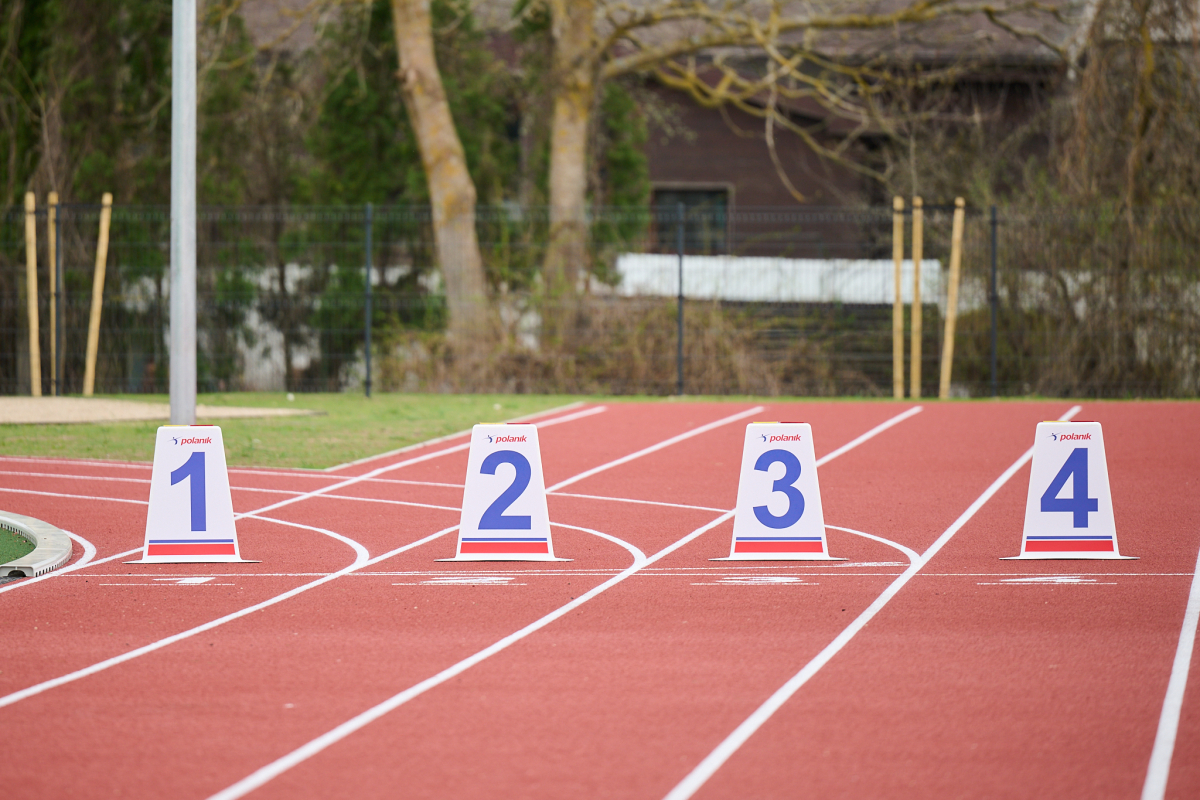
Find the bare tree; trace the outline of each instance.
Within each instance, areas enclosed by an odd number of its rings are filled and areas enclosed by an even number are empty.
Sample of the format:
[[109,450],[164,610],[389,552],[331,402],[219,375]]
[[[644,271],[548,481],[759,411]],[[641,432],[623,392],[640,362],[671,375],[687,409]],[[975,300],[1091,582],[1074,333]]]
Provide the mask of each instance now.
[[460,347],[479,340],[488,329],[489,314],[485,277],[475,226],[476,189],[468,170],[464,150],[452,117],[435,58],[429,0],[391,0],[392,14],[400,65],[398,75],[406,108],[418,143],[430,195],[436,249],[445,284],[449,316],[449,332],[452,342]]
[[[803,199],[783,170],[775,146],[776,129],[788,130],[820,155],[873,178],[883,177],[849,156],[846,149],[856,136],[851,134],[832,147],[787,111],[799,108],[852,122],[859,133],[888,127],[877,98],[897,84],[929,83],[953,74],[958,64],[920,74],[897,74],[889,68],[895,54],[887,51],[898,37],[909,36],[922,45],[919,34],[941,26],[941,42],[988,24],[998,33],[1027,40],[1054,53],[1060,52],[1067,18],[1052,0],[1003,0],[999,3],[964,0],[904,0],[867,6],[848,0],[815,4],[778,0],[651,0],[637,3],[624,0],[546,1],[551,11],[555,68],[550,197],[553,231],[544,266],[545,283],[571,291],[577,286],[584,250],[583,210],[586,204],[586,140],[577,133],[586,129],[596,87],[608,80],[631,74],[649,75],[711,107],[729,104],[764,119],[764,135],[780,176],[798,199]],[[956,61],[965,61],[968,55],[959,48]]]

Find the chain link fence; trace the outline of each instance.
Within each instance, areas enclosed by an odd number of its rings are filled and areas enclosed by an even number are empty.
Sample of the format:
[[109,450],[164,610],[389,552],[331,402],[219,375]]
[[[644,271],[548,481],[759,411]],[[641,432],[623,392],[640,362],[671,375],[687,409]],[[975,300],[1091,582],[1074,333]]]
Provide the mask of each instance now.
[[[447,309],[428,209],[403,207],[202,208],[198,221],[197,296],[198,383],[200,391],[275,390],[308,391],[363,390],[368,379],[382,391],[549,391],[686,394],[892,395],[892,209],[736,209],[687,207],[677,205],[591,212],[579,295],[565,304],[544,297],[540,276],[550,230],[547,209],[479,208],[477,230],[491,294],[489,314],[499,329],[480,349],[466,354],[446,341]],[[952,393],[958,395],[1194,396],[1200,387],[1200,281],[1195,254],[1200,227],[1189,210],[1157,209],[1124,214],[1073,209],[967,210]],[[160,206],[113,208],[96,372],[96,392],[165,392],[168,384],[169,210]],[[38,333],[42,392],[77,393],[82,387],[100,206],[63,205],[53,226],[43,205],[36,213]],[[25,210],[9,208],[0,219],[0,393],[29,394],[31,374],[27,301]],[[936,396],[946,303],[952,207],[926,206],[920,280],[922,304],[922,395]],[[52,232],[61,279],[50,296],[49,250]],[[906,261],[901,300],[910,304],[917,270]],[[905,219],[905,258],[911,254],[911,216]],[[370,296],[370,359],[366,347],[368,289]]]

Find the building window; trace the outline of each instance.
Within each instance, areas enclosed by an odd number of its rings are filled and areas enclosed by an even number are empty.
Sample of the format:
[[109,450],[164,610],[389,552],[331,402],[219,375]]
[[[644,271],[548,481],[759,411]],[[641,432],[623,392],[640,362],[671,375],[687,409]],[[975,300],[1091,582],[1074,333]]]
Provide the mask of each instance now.
[[679,211],[682,203],[684,216],[683,231],[685,253],[713,255],[727,253],[729,191],[725,188],[663,188],[654,190],[652,201],[655,213],[656,238],[661,252],[676,252],[677,246]]

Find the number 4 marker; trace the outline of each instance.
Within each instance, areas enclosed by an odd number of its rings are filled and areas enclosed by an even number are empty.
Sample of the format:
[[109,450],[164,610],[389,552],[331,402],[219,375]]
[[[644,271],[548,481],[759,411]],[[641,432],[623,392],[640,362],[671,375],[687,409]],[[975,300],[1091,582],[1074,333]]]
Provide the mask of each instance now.
[[1118,549],[1102,429],[1099,422],[1040,422],[1037,427],[1027,500],[1022,547],[1019,559],[1124,559]]

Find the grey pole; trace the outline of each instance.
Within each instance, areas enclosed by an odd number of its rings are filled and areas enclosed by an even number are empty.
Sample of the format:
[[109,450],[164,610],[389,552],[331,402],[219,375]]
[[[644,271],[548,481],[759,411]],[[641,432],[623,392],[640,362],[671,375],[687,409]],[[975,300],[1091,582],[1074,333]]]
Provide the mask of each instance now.
[[194,424],[196,407],[196,75],[196,34],[197,12],[195,0],[172,0],[172,124],[171,147],[170,312],[170,344],[169,367],[170,418],[171,424]]
[[683,266],[684,250],[684,221],[685,207],[681,201],[677,207],[677,226],[678,280],[677,319],[677,394],[682,395],[684,391],[683,364],[683,348],[684,326],[683,308],[684,302]]
[[53,395],[60,396],[65,394],[63,382],[64,374],[65,349],[64,345],[65,323],[66,310],[64,303],[63,247],[62,230],[62,219],[65,208],[60,204],[55,215],[55,264],[50,267],[56,271],[55,301],[57,312],[55,321],[57,349],[56,373],[53,377],[54,383]]
[[373,209],[371,203],[366,203],[365,230],[366,251],[365,262],[366,281],[365,296],[365,394],[366,398],[371,398],[371,333],[372,311],[372,255]]
[[990,365],[991,395],[994,397],[998,396],[997,352],[997,314],[998,310],[997,273],[997,210],[995,204],[991,208],[991,248],[990,305]]

